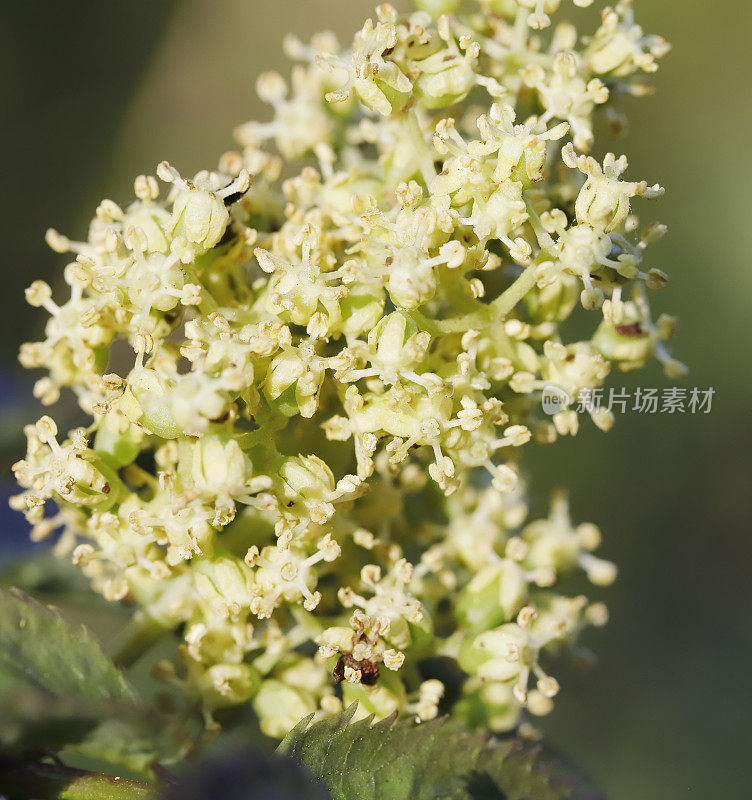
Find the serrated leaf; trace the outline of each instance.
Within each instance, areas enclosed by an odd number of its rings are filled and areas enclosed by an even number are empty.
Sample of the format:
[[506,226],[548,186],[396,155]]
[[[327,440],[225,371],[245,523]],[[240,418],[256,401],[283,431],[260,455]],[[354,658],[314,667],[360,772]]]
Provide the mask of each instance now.
[[300,722],[280,744],[278,751],[297,759],[326,784],[335,800],[567,800],[574,798],[572,785],[561,779],[552,766],[540,762],[536,750],[526,749],[518,740],[498,740],[491,737],[467,734],[450,728],[443,719],[417,725],[392,718],[373,724],[372,717],[352,723],[356,708],[354,704],[339,716],[322,720],[309,726],[310,717]]
[[53,749],[79,738],[105,718],[135,708],[134,691],[86,628],[71,625],[54,610],[17,591],[0,589],[0,745],[16,750],[33,748]]

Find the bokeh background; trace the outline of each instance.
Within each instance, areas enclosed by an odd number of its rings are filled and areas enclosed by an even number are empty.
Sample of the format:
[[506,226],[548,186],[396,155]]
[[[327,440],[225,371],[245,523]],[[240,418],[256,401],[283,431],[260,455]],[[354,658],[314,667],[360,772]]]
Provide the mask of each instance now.
[[[568,485],[576,518],[596,521],[606,534],[604,552],[620,564],[620,580],[607,594],[613,621],[589,640],[599,656],[599,667],[585,674],[566,674],[558,709],[542,724],[553,746],[581,766],[615,800],[749,797],[752,702],[751,558],[752,463],[750,323],[752,228],[751,107],[750,102],[752,5],[738,1],[636,0],[637,15],[647,31],[664,33],[675,45],[657,77],[657,96],[630,104],[631,126],[627,140],[609,145],[630,153],[631,175],[668,186],[666,198],[643,209],[670,225],[670,236],[652,249],[652,264],[668,271],[673,283],[658,299],[658,307],[681,318],[677,352],[693,369],[683,385],[717,389],[710,415],[624,415],[608,436],[587,427],[579,437],[537,452],[528,463],[537,478],[533,500],[541,511],[553,486]],[[30,395],[32,380],[15,365],[19,344],[38,335],[43,318],[24,306],[22,290],[36,276],[59,284],[63,262],[43,245],[44,230],[51,225],[74,237],[85,235],[86,224],[100,198],[129,199],[133,178],[166,157],[185,174],[213,165],[230,143],[234,125],[264,113],[254,95],[254,78],[265,68],[285,69],[280,43],[286,30],[304,36],[331,27],[346,40],[372,8],[369,0],[167,0],[0,0],[0,153],[2,157],[0,201],[0,484],[5,495],[11,491],[10,463],[24,451],[20,428],[38,414]],[[27,549],[25,527],[1,502],[0,565]],[[664,386],[658,367],[616,383]]]

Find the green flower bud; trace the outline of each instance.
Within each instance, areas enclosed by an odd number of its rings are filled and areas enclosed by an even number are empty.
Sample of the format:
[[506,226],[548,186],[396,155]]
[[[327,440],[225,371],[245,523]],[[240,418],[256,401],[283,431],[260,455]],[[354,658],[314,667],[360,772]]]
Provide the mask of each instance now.
[[94,449],[106,461],[116,468],[125,466],[133,462],[141,450],[144,438],[144,432],[134,425],[130,421],[124,414],[117,411],[110,411],[102,417],[102,422],[97,431]]
[[196,687],[203,701],[209,709],[215,709],[237,705],[247,701],[255,694],[261,684],[261,678],[257,672],[252,666],[245,664],[215,664],[207,669],[200,677],[197,682]]
[[120,411],[133,423],[138,423],[152,433],[164,439],[175,439],[182,435],[183,431],[176,421],[174,417],[168,400],[156,400],[162,397],[162,389],[156,377],[152,373],[141,371],[131,376],[131,383],[125,390],[119,402]]
[[523,605],[526,599],[528,582],[524,571],[517,563],[505,558],[497,564],[493,564],[477,573],[460,595],[457,604],[457,613],[460,623],[473,631],[487,630],[513,618]]
[[209,495],[224,495],[242,492],[247,480],[252,476],[252,464],[235,440],[223,441],[220,437],[208,435],[202,438],[192,449],[191,481],[197,488]]
[[382,319],[385,302],[384,291],[376,287],[364,286],[356,286],[351,288],[347,295],[340,303],[343,329],[347,337],[355,338],[372,329]]
[[353,702],[358,701],[356,717],[361,719],[373,714],[379,719],[385,718],[396,711],[404,709],[407,700],[404,685],[398,673],[392,672],[386,669],[381,669],[378,683],[373,686],[365,686],[361,683],[353,683],[346,681],[342,682],[343,703],[346,707]]
[[310,358],[308,353],[303,350],[291,349],[283,352],[272,361],[264,386],[264,392],[271,405],[286,416],[292,416],[299,413],[306,417],[314,416],[317,405],[318,393],[324,378],[324,369],[318,360]]
[[277,680],[264,680],[253,700],[253,707],[259,719],[261,729],[264,734],[273,738],[281,738],[302,719],[316,710],[316,706],[307,694],[297,690]]
[[452,714],[470,730],[502,732],[511,730],[517,723],[521,709],[520,702],[515,698],[512,686],[502,683],[485,683],[475,679],[469,679],[463,688],[463,696],[458,702]]
[[454,56],[455,63],[446,61],[453,56],[440,52],[421,62],[421,67],[424,71],[415,83],[415,92],[422,100],[424,105],[429,108],[436,109],[452,105],[461,101],[476,85],[476,75],[470,63],[458,55]]
[[559,321],[567,319],[579,301],[580,289],[580,282],[573,276],[560,272],[559,276],[542,288],[537,287],[526,296],[525,301],[532,319],[536,322]]
[[291,499],[298,499],[302,497],[308,499],[325,499],[335,490],[335,481],[331,470],[323,460],[317,456],[301,456],[284,461],[279,470],[281,477],[285,483],[287,496]]
[[379,74],[384,76],[375,79],[371,82],[363,82],[356,85],[357,94],[365,105],[377,112],[385,116],[399,112],[406,106],[412,91],[412,85],[396,65],[386,61]]
[[654,340],[650,333],[644,330],[639,322],[617,325],[607,320],[603,320],[593,336],[593,343],[599,352],[608,360],[615,363],[623,370],[633,369],[642,366],[650,356],[654,346]]
[[415,322],[402,312],[395,312],[382,319],[375,328],[368,333],[368,345],[375,350],[379,366],[386,368],[397,368],[410,366],[416,361],[420,360],[426,351],[430,338],[425,332],[420,332]]
[[242,560],[227,556],[217,556],[212,559],[196,559],[193,563],[196,591],[201,601],[209,606],[215,614],[222,618],[230,616],[237,617],[249,610],[254,597],[253,588],[254,583],[253,572]]
[[437,18],[444,14],[453,14],[461,4],[462,0],[416,0],[416,5],[420,10],[430,14],[432,17]]

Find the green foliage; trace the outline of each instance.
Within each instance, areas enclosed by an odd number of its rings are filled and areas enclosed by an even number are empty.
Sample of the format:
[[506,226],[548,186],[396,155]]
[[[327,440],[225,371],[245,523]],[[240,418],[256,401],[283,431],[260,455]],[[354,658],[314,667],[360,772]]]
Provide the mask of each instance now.
[[85,628],[71,625],[54,610],[36,601],[19,591],[0,589],[0,746],[12,750],[51,749],[79,738],[101,721],[113,715],[132,711],[136,705],[135,695],[128,682]]
[[153,786],[119,777],[69,768],[62,764],[34,762],[5,758],[0,754],[0,795],[6,800],[96,800],[154,800],[155,794]]
[[187,755],[196,738],[178,720],[166,718],[152,709],[150,714],[133,715],[127,719],[109,719],[101,723],[82,740],[67,747],[66,752],[73,753],[102,762],[123,767],[132,772],[147,777],[152,776],[152,768],[155,764],[166,765],[173,764]]
[[302,721],[282,742],[278,751],[298,759],[326,784],[335,800],[563,800],[574,797],[571,786],[539,759],[536,750],[526,748],[517,740],[500,741],[486,736],[466,734],[450,728],[443,719],[416,725],[404,721],[396,722],[394,716],[372,725],[373,717],[352,723],[356,708],[354,704],[338,717],[322,720],[309,727],[310,717]]

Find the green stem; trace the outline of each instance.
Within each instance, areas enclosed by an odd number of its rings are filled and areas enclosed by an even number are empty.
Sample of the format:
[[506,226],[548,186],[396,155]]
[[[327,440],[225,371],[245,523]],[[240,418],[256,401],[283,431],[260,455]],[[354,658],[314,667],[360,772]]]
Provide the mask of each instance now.
[[512,310],[535,285],[535,270],[538,265],[537,261],[530,264],[516,280],[495,300],[488,305],[481,305],[476,312],[446,319],[431,319],[418,310],[408,312],[416,324],[433,335],[444,335],[454,333],[463,333],[468,330],[485,328],[503,321]]
[[25,800],[30,797],[39,800],[153,800],[155,787],[144,783],[125,779],[115,776],[75,769],[59,764],[32,762],[17,759],[0,757],[0,794],[10,800]]
[[418,116],[414,109],[412,109],[404,114],[405,123],[412,140],[415,153],[420,161],[420,168],[424,183],[428,189],[436,177],[436,170],[434,164],[433,149],[426,143],[426,136],[422,130]]
[[485,315],[478,312],[471,314],[453,317],[446,319],[431,319],[418,310],[413,310],[408,313],[419,327],[435,336],[444,335],[454,333],[463,333],[469,330],[481,328],[487,324],[488,320],[484,319]]
[[168,634],[171,630],[142,611],[136,613],[132,619],[118,635],[114,648],[113,660],[119,666],[125,668],[132,666],[164,636]]
[[268,410],[266,414],[261,411],[255,415],[255,420],[259,427],[255,430],[240,434],[234,437],[241,449],[247,451],[261,444],[266,450],[272,450],[277,453],[274,441],[274,435],[287,427],[290,418]]
[[535,271],[538,265],[538,262],[532,262],[514,282],[495,300],[489,306],[490,313],[493,321],[502,321],[510,312],[535,285]]

